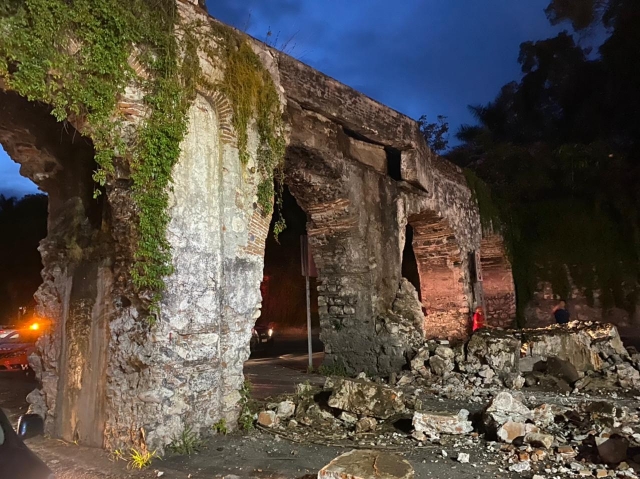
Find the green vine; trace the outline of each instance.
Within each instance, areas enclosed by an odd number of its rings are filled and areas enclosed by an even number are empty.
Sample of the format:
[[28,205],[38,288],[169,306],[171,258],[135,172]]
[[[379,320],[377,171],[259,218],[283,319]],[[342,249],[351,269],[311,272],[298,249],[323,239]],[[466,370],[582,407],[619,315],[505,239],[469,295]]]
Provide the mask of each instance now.
[[[59,121],[72,120],[93,140],[97,166],[93,179],[103,187],[115,172],[114,161],[116,157],[124,159],[130,165],[134,199],[138,216],[138,238],[131,275],[137,291],[150,293],[150,311],[155,314],[165,285],[163,278],[172,273],[170,245],[166,239],[168,192],[172,169],[179,157],[181,143],[187,129],[187,112],[195,96],[198,82],[206,83],[200,71],[198,55],[199,40],[193,28],[179,24],[174,0],[128,0],[5,0],[0,8],[0,77],[8,88],[32,101],[39,101],[51,105],[53,114]],[[224,80],[213,87],[223,91],[231,100],[241,162],[246,165],[249,159],[249,130],[251,119],[255,117],[258,134],[257,167],[261,179],[258,189],[258,202],[266,216],[273,211],[273,197],[281,205],[281,192],[274,191],[274,179],[281,178],[285,144],[279,98],[272,79],[246,40],[231,29],[210,24],[215,34],[223,33],[214,54],[225,66]],[[143,88],[147,114],[133,139],[123,142],[123,119],[117,108],[118,99],[134,80]],[[146,72],[145,78],[139,78],[128,64],[132,54]],[[277,223],[276,234],[285,227],[281,217]]]
[[[248,145],[250,121],[255,118],[258,135],[258,144],[256,162],[259,175],[261,179],[257,189],[258,202],[265,216],[273,212],[274,197],[279,211],[282,209],[283,167],[285,148],[284,126],[280,109],[280,99],[272,78],[246,39],[227,28],[221,26],[216,33],[224,39],[221,47],[208,52],[215,59],[221,59],[225,66],[224,80],[217,87],[229,97],[233,110],[233,125],[237,135],[240,160],[246,166],[250,158]],[[273,230],[276,237],[286,228],[281,212]],[[279,184],[277,191],[273,183]]]
[[487,232],[500,230],[502,222],[499,208],[495,203],[492,197],[491,190],[487,184],[482,180],[470,169],[464,167],[463,171],[466,181],[472,193],[472,198],[477,202],[483,231]]

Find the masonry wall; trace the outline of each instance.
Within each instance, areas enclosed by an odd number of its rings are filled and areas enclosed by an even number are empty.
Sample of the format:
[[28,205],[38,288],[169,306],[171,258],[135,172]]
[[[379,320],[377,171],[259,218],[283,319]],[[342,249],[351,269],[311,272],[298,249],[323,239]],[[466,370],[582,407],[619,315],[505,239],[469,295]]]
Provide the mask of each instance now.
[[483,279],[483,289],[485,298],[486,316],[487,325],[492,327],[513,328],[516,315],[516,307],[515,288],[511,265],[508,259],[503,240],[501,236],[495,233],[484,236],[481,242],[481,264]]
[[[52,215],[49,236],[42,246],[45,282],[38,294],[41,309],[53,319],[53,331],[42,339],[35,363],[44,387],[31,400],[47,418],[47,428],[52,435],[112,449],[135,446],[161,450],[187,427],[202,434],[210,434],[212,425],[223,418],[232,429],[238,414],[243,362],[247,359],[251,327],[259,315],[264,246],[269,220],[257,207],[257,172],[252,158],[244,167],[239,159],[230,106],[223,96],[202,86],[189,113],[189,128],[172,184],[168,238],[173,248],[174,274],[168,278],[161,311],[152,327],[144,313],[149,299],[138,297],[130,278],[136,243],[136,216],[128,164],[116,158],[116,172],[105,188],[97,228],[87,211],[86,191],[72,191],[60,197],[61,215]],[[319,273],[318,290],[321,327],[328,362],[341,362],[351,372],[390,373],[406,364],[406,354],[427,336],[457,338],[465,337],[470,307],[483,299],[472,290],[468,257],[480,248],[480,223],[477,208],[460,170],[429,152],[416,122],[282,54],[252,40],[252,44],[280,91],[288,132],[285,172],[287,186],[308,216],[307,230]],[[139,127],[146,113],[140,82],[133,82],[120,100],[126,142],[135,140],[127,135]],[[423,306],[409,284],[400,277],[407,222],[414,226]],[[211,21],[194,1],[178,0],[180,16],[206,29]],[[60,245],[71,229],[87,249],[75,264]],[[224,72],[201,53],[200,62],[208,86],[220,81]],[[250,156],[255,157],[256,133],[252,126],[249,141]],[[133,57],[130,64],[143,79],[145,74]],[[214,44],[200,45],[201,52]]]

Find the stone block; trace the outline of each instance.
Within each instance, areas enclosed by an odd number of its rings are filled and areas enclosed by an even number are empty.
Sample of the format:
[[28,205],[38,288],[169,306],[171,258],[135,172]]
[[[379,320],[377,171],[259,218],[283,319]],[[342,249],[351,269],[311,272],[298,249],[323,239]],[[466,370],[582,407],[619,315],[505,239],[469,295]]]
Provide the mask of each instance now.
[[318,479],[412,479],[415,477],[413,468],[407,460],[398,455],[383,451],[363,450],[352,450],[334,459],[326,466],[321,469],[318,474]]
[[405,408],[401,392],[387,386],[367,381],[347,379],[340,378],[335,380],[333,390],[328,402],[329,406],[358,415],[369,416],[381,419],[385,419],[395,414],[403,412]]
[[351,138],[349,138],[349,154],[353,159],[373,168],[381,173],[386,174],[387,170],[387,156],[384,147]]
[[437,413],[415,412],[412,421],[413,426],[416,431],[430,437],[436,437],[440,434],[445,434],[460,435],[469,433],[473,431],[472,423],[468,420],[469,412],[463,408],[457,414],[447,413]]

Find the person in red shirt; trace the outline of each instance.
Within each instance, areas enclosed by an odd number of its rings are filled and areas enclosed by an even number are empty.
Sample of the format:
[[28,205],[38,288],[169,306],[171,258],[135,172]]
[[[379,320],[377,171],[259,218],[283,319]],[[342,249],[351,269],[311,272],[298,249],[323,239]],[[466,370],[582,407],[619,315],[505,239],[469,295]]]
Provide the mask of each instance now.
[[483,312],[482,306],[478,306],[475,311],[473,315],[473,323],[472,328],[473,332],[477,331],[479,329],[483,328],[485,325],[485,318]]

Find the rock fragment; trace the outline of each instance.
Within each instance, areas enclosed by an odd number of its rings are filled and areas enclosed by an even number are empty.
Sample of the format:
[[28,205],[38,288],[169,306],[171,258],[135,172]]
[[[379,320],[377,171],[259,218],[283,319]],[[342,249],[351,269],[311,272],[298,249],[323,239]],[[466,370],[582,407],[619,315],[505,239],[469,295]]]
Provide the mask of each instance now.
[[415,412],[413,418],[412,423],[415,430],[429,437],[438,437],[439,434],[445,434],[460,435],[469,433],[473,431],[472,423],[468,420],[469,412],[463,408],[457,414],[445,413],[437,413]]
[[258,415],[257,423],[265,427],[270,428],[278,424],[279,419],[274,411],[261,411]]
[[326,466],[319,471],[317,478],[320,479],[413,479],[415,476],[413,468],[407,460],[398,455],[383,451],[363,450],[352,450],[334,459]]
[[403,412],[405,408],[401,392],[387,386],[372,382],[341,378],[335,380],[332,394],[328,402],[329,406],[358,415],[375,417],[381,419],[386,419],[395,414]]

